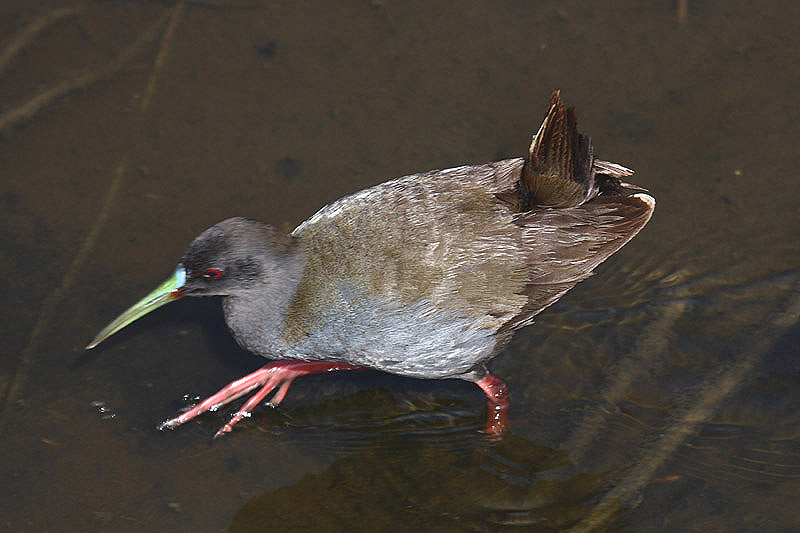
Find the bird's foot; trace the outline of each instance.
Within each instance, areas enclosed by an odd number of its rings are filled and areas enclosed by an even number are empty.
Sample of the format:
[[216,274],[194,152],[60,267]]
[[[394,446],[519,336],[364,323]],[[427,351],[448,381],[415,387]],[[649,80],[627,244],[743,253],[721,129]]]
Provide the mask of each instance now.
[[172,429],[208,411],[213,411],[261,386],[232,417],[213,437],[217,438],[231,431],[234,425],[243,418],[249,417],[253,409],[273,391],[278,388],[269,403],[274,407],[284,399],[293,380],[300,376],[335,371],[364,369],[360,367],[342,363],[295,361],[275,361],[227,385],[214,394],[178,416],[164,422],[157,427],[161,430]]
[[509,407],[508,388],[504,381],[491,374],[488,374],[480,380],[475,382],[484,392],[487,398],[488,404],[488,417],[486,429],[486,433],[490,435],[499,437],[505,433],[506,429],[507,416]]

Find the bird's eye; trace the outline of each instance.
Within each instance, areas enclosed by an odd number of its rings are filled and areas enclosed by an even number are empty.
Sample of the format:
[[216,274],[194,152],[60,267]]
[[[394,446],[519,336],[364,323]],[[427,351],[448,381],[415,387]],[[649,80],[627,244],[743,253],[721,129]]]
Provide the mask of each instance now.
[[203,275],[204,278],[211,279],[218,279],[222,277],[222,271],[218,269],[214,268],[208,268]]

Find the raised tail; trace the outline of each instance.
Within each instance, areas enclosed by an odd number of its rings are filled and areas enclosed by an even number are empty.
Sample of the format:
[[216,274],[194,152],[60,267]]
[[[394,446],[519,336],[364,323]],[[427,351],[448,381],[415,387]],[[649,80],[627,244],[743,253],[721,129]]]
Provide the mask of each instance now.
[[566,108],[560,98],[560,91],[555,91],[551,96],[546,114],[538,131],[532,141],[522,175],[522,186],[528,197],[523,203],[528,208],[535,206],[568,207],[578,205],[591,198],[594,189],[593,152],[591,140],[577,131],[577,120],[574,108]]
[[578,132],[575,109],[564,105],[560,98],[560,91],[553,91],[543,122],[532,141],[522,175],[521,183],[523,211],[536,206],[546,206],[560,208],[580,205],[601,194],[625,194],[626,184],[621,182],[619,178],[634,174],[631,170],[619,165],[595,159],[591,139]]
[[520,212],[515,216],[515,223],[521,228],[528,269],[528,278],[524,293],[529,299],[519,313],[503,325],[501,331],[518,328],[530,322],[535,315],[556,301],[577,283],[589,276],[594,269],[633,238],[648,223],[655,207],[655,199],[641,188],[621,180],[634,172],[618,164],[595,159],[590,139],[577,131],[577,122],[574,109],[565,107],[557,90],[552,96],[544,120],[531,145],[518,187]]

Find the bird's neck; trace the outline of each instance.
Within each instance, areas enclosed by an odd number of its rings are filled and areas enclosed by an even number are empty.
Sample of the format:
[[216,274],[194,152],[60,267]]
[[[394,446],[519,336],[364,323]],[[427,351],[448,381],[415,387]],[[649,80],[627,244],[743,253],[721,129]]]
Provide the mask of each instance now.
[[253,287],[226,297],[223,302],[223,306],[226,322],[237,342],[245,349],[266,357],[279,357],[284,347],[281,329],[289,307],[294,298],[305,267],[305,262],[300,252],[290,252],[276,258],[274,266],[275,279],[267,279]]

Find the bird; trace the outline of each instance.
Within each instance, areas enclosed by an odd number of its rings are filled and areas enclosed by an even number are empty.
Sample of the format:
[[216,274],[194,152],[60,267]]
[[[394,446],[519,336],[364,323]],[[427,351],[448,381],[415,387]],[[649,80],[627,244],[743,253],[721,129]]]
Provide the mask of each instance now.
[[304,375],[367,369],[420,379],[460,379],[477,384],[485,394],[489,410],[485,433],[501,436],[506,432],[510,393],[504,380],[490,373],[485,364],[505,348],[514,332],[532,322],[535,316],[560,298],[630,240],[649,222],[656,200],[646,189],[623,181],[634,172],[621,165],[595,158],[592,140],[578,131],[576,110],[563,104],[559,90],[552,92],[543,120],[525,157],[405,175],[365,189],[326,205],[288,234],[264,222],[242,217],[228,218],[207,229],[193,240],[170,277],[104,328],[85,348],[90,349],[132,322],[167,303],[186,296],[221,296],[226,325],[240,347],[272,361],[226,386],[179,415],[160,424],[159,429],[171,429],[255,391],[214,436],[226,435],[272,393],[269,405],[280,405],[294,379]]

